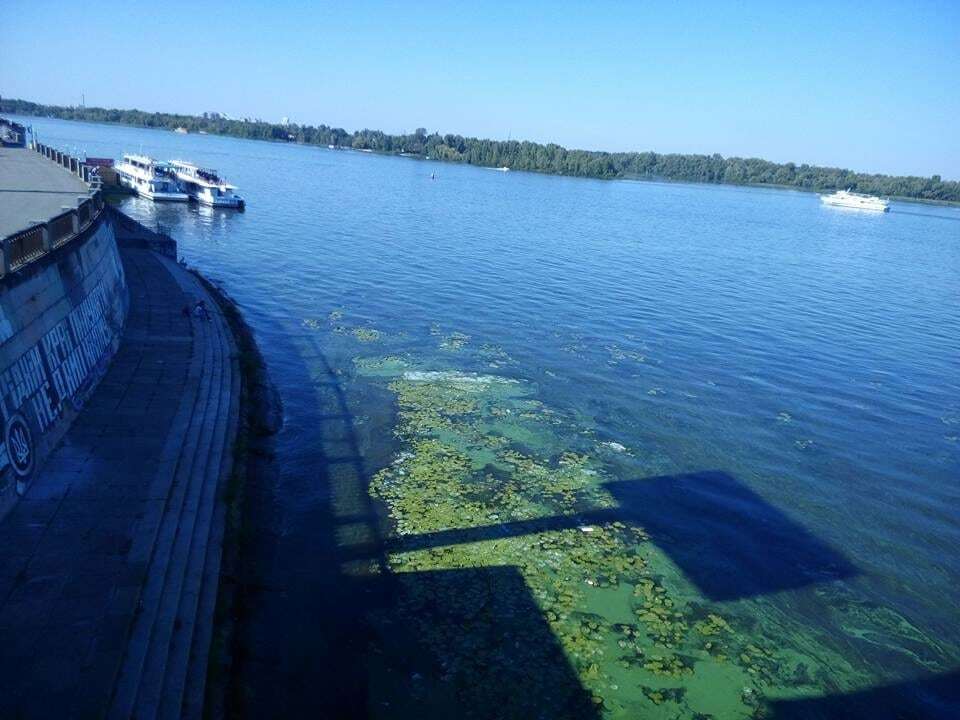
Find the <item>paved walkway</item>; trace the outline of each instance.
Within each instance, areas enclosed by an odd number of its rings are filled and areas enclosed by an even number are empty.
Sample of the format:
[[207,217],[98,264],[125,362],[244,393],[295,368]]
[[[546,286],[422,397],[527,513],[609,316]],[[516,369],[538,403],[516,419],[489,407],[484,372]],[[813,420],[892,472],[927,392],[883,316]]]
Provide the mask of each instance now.
[[88,197],[89,189],[81,179],[50,160],[27,148],[0,147],[0,238],[30,226],[35,221],[46,221],[62,212],[64,205],[76,209],[78,197]]
[[[126,248],[121,253],[131,295],[131,310],[120,347],[113,364],[68,433],[17,505],[0,524],[0,718],[153,718],[200,717],[218,581],[223,529],[222,487],[230,469],[238,413],[239,368],[230,333],[215,304],[195,278],[174,263],[147,250]],[[182,315],[183,306],[204,297],[212,313],[209,320]]]

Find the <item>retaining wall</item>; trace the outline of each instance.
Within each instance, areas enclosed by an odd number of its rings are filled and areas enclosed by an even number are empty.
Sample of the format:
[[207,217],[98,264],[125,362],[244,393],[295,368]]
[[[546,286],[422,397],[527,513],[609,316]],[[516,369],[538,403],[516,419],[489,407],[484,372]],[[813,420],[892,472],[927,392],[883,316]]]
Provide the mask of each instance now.
[[112,215],[105,213],[68,243],[0,279],[0,518],[5,514],[28,487],[39,466],[62,437],[105,372],[118,347],[129,304],[128,291],[118,251]]

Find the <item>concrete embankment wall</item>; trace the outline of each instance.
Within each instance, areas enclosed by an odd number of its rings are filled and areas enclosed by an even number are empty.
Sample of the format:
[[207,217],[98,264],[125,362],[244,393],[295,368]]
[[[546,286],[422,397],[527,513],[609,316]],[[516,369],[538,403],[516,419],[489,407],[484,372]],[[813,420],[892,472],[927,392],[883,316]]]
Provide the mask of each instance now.
[[55,447],[105,372],[118,347],[129,304],[127,286],[117,246],[114,221],[110,213],[105,213],[69,242],[0,279],[0,463],[0,518],[12,507],[50,451]]

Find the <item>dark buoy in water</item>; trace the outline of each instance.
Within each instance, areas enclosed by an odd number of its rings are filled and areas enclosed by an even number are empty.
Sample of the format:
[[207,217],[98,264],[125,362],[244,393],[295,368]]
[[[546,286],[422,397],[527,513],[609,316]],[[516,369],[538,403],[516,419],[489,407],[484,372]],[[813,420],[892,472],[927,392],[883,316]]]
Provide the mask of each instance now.
[[432,172],[430,177],[432,181],[436,179],[435,172]]

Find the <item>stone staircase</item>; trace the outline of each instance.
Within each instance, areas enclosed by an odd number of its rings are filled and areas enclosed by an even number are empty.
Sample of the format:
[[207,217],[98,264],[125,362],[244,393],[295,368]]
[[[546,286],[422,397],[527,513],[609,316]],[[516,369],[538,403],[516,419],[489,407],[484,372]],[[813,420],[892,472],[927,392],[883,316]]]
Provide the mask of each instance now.
[[112,719],[201,718],[219,577],[225,510],[222,494],[232,469],[232,449],[239,417],[240,374],[239,363],[231,333],[215,302],[196,278],[167,258],[162,259],[188,299],[205,299],[210,319],[193,317],[194,343],[186,388],[158,464],[150,495],[155,501],[142,520],[129,556],[132,564],[143,563],[145,577],[107,715]]

